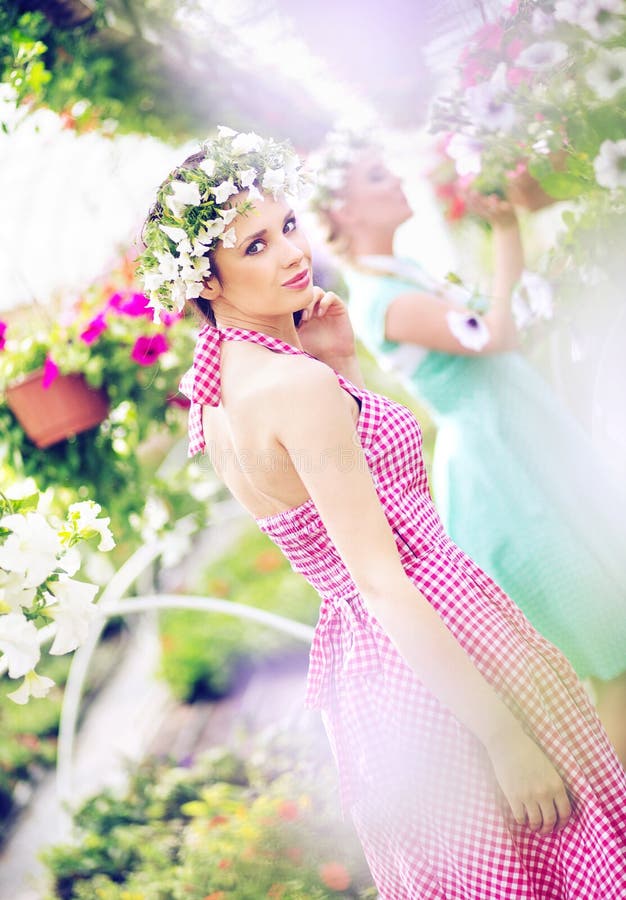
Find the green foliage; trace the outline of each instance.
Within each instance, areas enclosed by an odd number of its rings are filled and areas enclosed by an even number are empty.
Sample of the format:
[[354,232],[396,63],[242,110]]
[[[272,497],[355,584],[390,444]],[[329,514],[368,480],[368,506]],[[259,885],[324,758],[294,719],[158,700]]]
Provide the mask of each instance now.
[[[162,673],[178,698],[189,700],[205,697],[219,697],[229,692],[237,676],[245,667],[279,653],[295,652],[303,645],[271,629],[224,615],[183,610],[170,610],[161,614]],[[196,590],[202,594],[222,597],[312,624],[316,621],[319,602],[318,596],[302,577],[293,572],[280,552],[264,534],[253,528],[240,539],[232,550],[207,569],[199,578]]]
[[[141,516],[147,496],[158,495],[168,504],[172,520],[191,512],[204,516],[204,504],[195,502],[189,490],[186,474],[167,483],[156,475],[159,459],[151,458],[145,447],[148,441],[163,440],[169,445],[186,431],[186,416],[168,401],[176,394],[180,378],[193,357],[194,329],[190,320],[179,319],[166,325],[154,324],[146,314],[137,314],[146,299],[135,291],[132,282],[119,284],[119,291],[98,284],[85,293],[67,324],[67,310],[62,312],[66,324],[51,322],[44,328],[33,314],[8,326],[6,347],[0,354],[0,389],[41,368],[47,358],[54,360],[62,374],[81,372],[92,387],[106,387],[111,412],[101,425],[41,450],[27,436],[11,410],[0,401],[0,430],[5,438],[0,449],[0,477],[4,479],[33,477],[41,491],[53,486],[67,503],[96,497],[108,514],[120,548],[118,556],[137,544],[137,516]],[[167,349],[147,365],[148,358],[136,353],[139,344]],[[82,335],[98,322],[96,338],[87,343]],[[124,311],[124,304],[133,309],[132,314]]]
[[312,750],[319,742],[319,734],[300,729],[299,739],[283,730],[255,739],[248,759],[223,748],[216,748],[188,768],[151,760],[134,771],[124,797],[107,790],[88,801],[76,817],[76,843],[54,847],[44,855],[55,882],[49,900],[136,900],[222,900],[227,897],[250,900],[266,897],[276,900],[325,900],[332,897],[357,898],[376,897],[352,829],[340,822],[335,797],[335,778],[327,763],[318,763]]
[[[17,89],[20,100],[27,99],[42,103],[67,116],[69,123],[90,128],[96,121],[113,120],[120,131],[147,133],[165,139],[190,136],[203,126],[190,86],[173,77],[165,64],[160,47],[142,37],[141,32],[116,31],[107,27],[105,0],[97,0],[95,13],[86,24],[71,28],[57,27],[41,12],[21,12],[19,3],[0,0],[0,80],[11,84]],[[173,13],[172,3],[151,4],[155,25],[168,22]],[[74,109],[77,100],[89,101],[78,111]],[[127,12],[132,13],[132,6],[127,4]]]

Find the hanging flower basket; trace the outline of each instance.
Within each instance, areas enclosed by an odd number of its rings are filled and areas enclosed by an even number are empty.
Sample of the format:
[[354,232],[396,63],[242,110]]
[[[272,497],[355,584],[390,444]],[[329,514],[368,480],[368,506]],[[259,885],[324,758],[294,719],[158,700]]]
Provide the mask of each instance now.
[[110,407],[105,389],[92,389],[81,374],[58,375],[48,387],[43,387],[43,370],[39,370],[8,387],[6,393],[7,403],[27,435],[40,448],[45,448],[98,425],[106,418]]

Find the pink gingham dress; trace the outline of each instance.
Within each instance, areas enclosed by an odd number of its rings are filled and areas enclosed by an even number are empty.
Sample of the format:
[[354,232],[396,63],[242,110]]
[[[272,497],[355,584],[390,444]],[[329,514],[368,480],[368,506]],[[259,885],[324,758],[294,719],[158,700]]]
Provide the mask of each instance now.
[[[445,535],[429,494],[418,423],[408,409],[379,395],[357,388],[337,373],[339,384],[361,404],[357,431],[406,572],[528,732],[543,747],[564,777],[575,811],[568,825],[558,833],[542,837],[515,822],[497,786],[484,746],[420,682],[367,609],[310,499],[297,507],[257,522],[320,594],[321,608],[310,655],[306,703],[321,710],[339,771],[343,804],[352,816],[382,900],[620,900],[626,899],[626,778],[584,690],[564,656],[536,632],[504,592]],[[273,351],[292,354],[304,352],[258,332],[207,326],[200,333],[193,366],[180,385],[190,399],[190,455],[203,451],[202,404],[219,404],[220,340],[252,341]]]

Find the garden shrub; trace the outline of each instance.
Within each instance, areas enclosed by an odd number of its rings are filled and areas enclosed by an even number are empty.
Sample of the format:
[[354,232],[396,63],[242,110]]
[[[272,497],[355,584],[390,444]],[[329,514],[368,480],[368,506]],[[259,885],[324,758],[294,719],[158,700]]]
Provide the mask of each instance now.
[[341,821],[338,809],[335,776],[326,757],[322,762],[313,750],[323,737],[318,730],[293,728],[294,722],[254,739],[245,756],[217,747],[189,768],[151,759],[135,770],[123,798],[108,790],[89,800],[76,816],[76,844],[55,846],[44,854],[54,880],[48,900],[222,900],[231,897],[241,900],[326,900],[330,898],[374,898],[376,894],[352,828]]

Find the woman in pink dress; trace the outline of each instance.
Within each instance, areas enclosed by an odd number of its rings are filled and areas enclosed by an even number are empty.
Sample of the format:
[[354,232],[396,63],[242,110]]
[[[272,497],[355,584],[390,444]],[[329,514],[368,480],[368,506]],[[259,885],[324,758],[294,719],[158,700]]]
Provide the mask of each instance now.
[[144,279],[154,308],[180,309],[189,299],[204,317],[192,366],[180,387],[190,398],[190,454],[205,453],[232,492],[321,595],[321,609],[311,653],[306,702],[321,709],[338,767],[344,808],[352,815],[381,898],[388,900],[619,900],[626,893],[626,777],[585,693],[564,656],[534,630],[516,606],[445,534],[430,498],[422,456],[419,424],[405,407],[365,390],[355,357],[352,331],[342,301],[312,286],[310,249],[285,194],[298,186],[297,161],[287,146],[224,129],[164,181],[145,227]]

